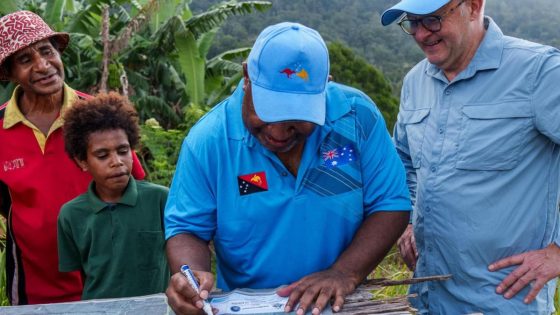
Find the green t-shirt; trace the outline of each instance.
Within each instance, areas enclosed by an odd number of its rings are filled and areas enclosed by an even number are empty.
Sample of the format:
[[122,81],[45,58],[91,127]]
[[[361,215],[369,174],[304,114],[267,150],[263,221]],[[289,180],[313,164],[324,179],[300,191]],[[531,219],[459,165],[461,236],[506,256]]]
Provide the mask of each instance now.
[[120,201],[115,204],[109,204],[99,199],[94,192],[94,181],[90,185],[88,191],[63,205],[58,218],[58,239],[59,269],[63,272],[79,270],[84,273],[85,281],[81,299],[113,298],[145,295],[164,292],[170,276],[164,249],[163,211],[167,200],[168,188],[143,181],[137,181],[131,177],[128,185]]

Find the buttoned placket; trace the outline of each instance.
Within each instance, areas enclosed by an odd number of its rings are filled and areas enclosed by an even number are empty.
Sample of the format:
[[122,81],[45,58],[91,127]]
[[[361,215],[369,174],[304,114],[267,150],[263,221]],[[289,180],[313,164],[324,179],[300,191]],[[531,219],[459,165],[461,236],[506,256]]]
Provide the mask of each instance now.
[[[424,255],[426,255],[422,261],[422,265],[425,269],[428,275],[433,275],[439,273],[434,264],[435,259],[433,258],[436,245],[432,242],[438,235],[430,235],[437,229],[433,226],[434,218],[438,211],[438,203],[436,191],[439,184],[438,176],[444,163],[449,162],[443,160],[444,156],[444,147],[448,120],[452,104],[454,88],[453,83],[441,82],[443,85],[439,99],[433,100],[435,102],[431,109],[430,118],[427,123],[424,140],[423,149],[425,155],[426,168],[426,180],[423,186],[424,194],[423,203],[424,215]],[[432,282],[428,286],[428,290],[433,293],[437,288]],[[438,298],[432,295],[429,299]],[[445,212],[445,209],[440,210]]]
[[[276,170],[278,175],[282,177],[282,181],[286,184],[290,185],[291,190],[295,198],[299,194],[303,188],[302,182],[305,177],[306,173],[310,168],[313,163],[316,154],[319,154],[319,150],[320,144],[326,137],[331,130],[331,128],[327,126],[322,127],[318,126],[316,128],[306,141],[302,154],[297,177],[292,175],[276,154],[272,152],[260,145],[258,146],[258,150],[269,159]],[[258,141],[253,137],[252,141]]]

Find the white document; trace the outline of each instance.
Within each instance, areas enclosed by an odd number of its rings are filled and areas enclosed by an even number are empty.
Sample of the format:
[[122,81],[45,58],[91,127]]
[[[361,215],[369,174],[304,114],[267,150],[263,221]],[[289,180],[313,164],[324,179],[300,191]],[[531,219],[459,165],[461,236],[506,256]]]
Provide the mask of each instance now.
[[[288,297],[281,297],[276,294],[276,289],[268,290],[237,289],[226,293],[213,293],[208,300],[213,308],[218,309],[218,315],[254,314],[255,315],[285,315],[284,310]],[[333,315],[329,305],[321,314],[328,315]],[[311,309],[306,313],[311,315]],[[295,314],[295,312],[291,312],[290,314]]]

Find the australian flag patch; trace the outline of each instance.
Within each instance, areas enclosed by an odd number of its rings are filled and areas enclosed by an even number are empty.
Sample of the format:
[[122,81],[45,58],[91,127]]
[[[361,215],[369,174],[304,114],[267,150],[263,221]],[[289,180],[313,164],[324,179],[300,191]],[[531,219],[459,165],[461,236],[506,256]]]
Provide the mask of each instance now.
[[351,163],[355,161],[357,157],[354,147],[350,144],[344,146],[335,148],[322,152],[323,164],[326,168],[333,168],[337,167]]
[[239,193],[241,196],[245,195],[259,192],[268,191],[268,185],[265,172],[250,173],[252,174],[241,175],[237,177],[238,181]]

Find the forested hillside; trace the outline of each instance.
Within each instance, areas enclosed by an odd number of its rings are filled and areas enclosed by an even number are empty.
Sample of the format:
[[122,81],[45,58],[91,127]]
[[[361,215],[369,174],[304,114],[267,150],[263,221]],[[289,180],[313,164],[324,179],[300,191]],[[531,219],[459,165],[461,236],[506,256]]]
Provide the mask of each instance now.
[[[403,75],[418,61],[422,58],[422,54],[410,38],[395,24],[384,28],[380,23],[380,14],[398,0],[282,0],[271,0],[273,6],[268,12],[230,19],[218,33],[218,37],[211,53],[242,46],[250,46],[260,31],[267,25],[286,20],[296,21],[317,29],[328,42],[338,41],[349,47],[373,65],[381,70],[391,82],[397,95]],[[560,11],[560,0],[487,0],[486,14],[492,17],[501,27],[505,34],[560,47],[560,33],[558,26]],[[219,1],[213,0],[193,0],[191,7],[194,12],[205,9]]]

